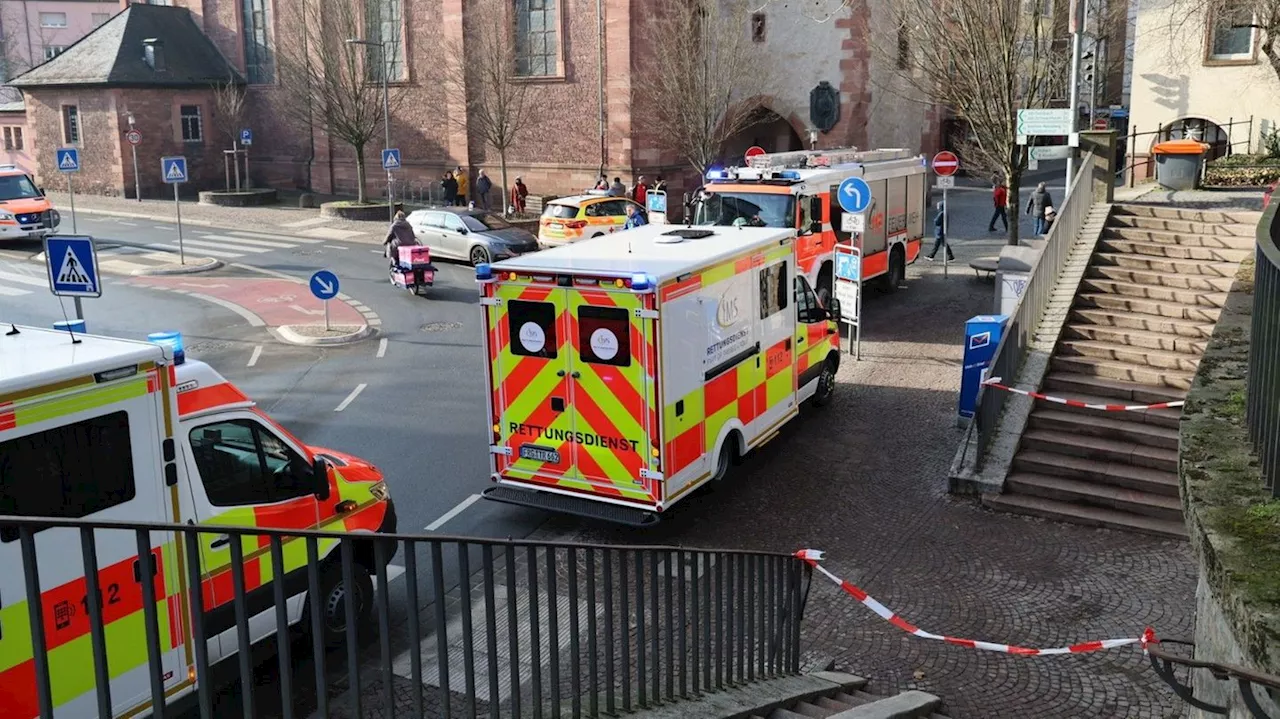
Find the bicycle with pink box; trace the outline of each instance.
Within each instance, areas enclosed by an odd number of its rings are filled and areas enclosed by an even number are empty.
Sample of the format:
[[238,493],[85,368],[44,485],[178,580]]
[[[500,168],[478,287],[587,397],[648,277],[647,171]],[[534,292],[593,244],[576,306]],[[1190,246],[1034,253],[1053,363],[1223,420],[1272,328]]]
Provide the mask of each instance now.
[[416,295],[422,294],[422,291],[433,286],[436,268],[431,262],[430,250],[427,246],[416,245],[397,247],[397,255],[390,269],[390,276],[392,284],[412,292]]

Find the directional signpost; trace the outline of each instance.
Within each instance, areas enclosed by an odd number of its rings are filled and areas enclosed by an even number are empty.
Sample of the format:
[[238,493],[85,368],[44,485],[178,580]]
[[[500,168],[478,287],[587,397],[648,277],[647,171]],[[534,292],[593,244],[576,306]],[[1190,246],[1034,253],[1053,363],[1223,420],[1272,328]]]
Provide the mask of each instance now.
[[93,238],[86,236],[61,236],[51,235],[44,239],[45,258],[50,288],[53,295],[73,297],[77,320],[84,320],[81,297],[100,297],[102,293]]
[[188,181],[188,171],[186,158],[182,156],[161,157],[162,180],[166,183],[173,185],[178,234],[180,257],[180,263],[185,265],[185,259],[179,195],[179,185]]
[[312,294],[323,302],[326,331],[330,329],[329,310],[328,302],[339,294],[340,283],[336,274],[328,270],[319,270],[312,275],[309,281],[309,286]]
[[856,246],[839,243],[835,247],[835,295],[841,306],[841,321],[849,325],[849,352],[855,356],[855,361],[860,359],[861,304],[862,294],[861,249]]
[[949,204],[947,198],[948,189],[953,188],[955,183],[954,176],[960,168],[959,157],[952,152],[943,150],[934,155],[932,162],[932,168],[938,180],[937,185],[942,190],[943,198],[943,220],[942,231],[944,240],[947,244],[943,258],[944,278],[949,277],[949,259],[951,252],[949,244],[948,227]]
[[77,230],[72,174],[80,172],[80,162],[77,148],[58,148],[55,155],[57,169],[66,176],[69,195],[69,201],[72,220],[72,228],[74,234]]
[[1072,108],[1045,108],[1043,109],[1022,109],[1017,111],[1016,134],[1021,137],[1040,136],[1065,136],[1071,134],[1072,130],[1071,119]]

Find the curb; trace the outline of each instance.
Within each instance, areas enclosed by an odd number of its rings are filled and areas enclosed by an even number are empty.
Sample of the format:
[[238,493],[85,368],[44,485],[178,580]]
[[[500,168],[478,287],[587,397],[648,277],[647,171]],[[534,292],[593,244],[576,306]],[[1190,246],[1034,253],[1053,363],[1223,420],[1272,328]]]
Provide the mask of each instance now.
[[333,337],[308,337],[297,332],[292,328],[303,325],[285,325],[269,328],[273,335],[284,342],[297,345],[308,346],[329,346],[351,344],[359,342],[375,334],[375,330],[370,324],[363,324],[357,331],[344,335]]
[[185,265],[175,264],[163,265],[135,270],[131,272],[131,276],[160,276],[193,274],[205,272],[217,269],[224,265],[221,261],[211,258],[198,258],[204,261],[200,264],[194,265],[189,263]]

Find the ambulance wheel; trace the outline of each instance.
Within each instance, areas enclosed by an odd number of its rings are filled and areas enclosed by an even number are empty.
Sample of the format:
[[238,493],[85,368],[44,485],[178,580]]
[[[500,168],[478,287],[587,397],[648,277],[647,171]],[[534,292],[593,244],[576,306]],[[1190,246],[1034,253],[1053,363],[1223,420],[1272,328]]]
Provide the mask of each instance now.
[[604,233],[597,233],[593,235],[592,234],[592,239],[602,237],[604,236]]
[[482,246],[477,245],[470,250],[469,257],[470,261],[473,266],[477,266],[491,262],[490,261],[488,250]]
[[[324,642],[327,647],[340,647],[345,645],[347,632],[345,602],[349,594],[344,586],[340,561],[328,562],[321,572],[320,581],[320,594],[321,622]],[[368,570],[361,564],[355,562],[352,568],[354,577],[357,626],[368,626],[373,616],[374,594],[372,579]],[[308,632],[311,628],[310,609],[311,603],[308,597],[302,625]]]
[[838,355],[828,355],[819,378],[819,382],[811,403],[816,406],[826,405],[830,400],[834,392],[836,376],[839,364]]
[[733,465],[737,463],[737,436],[731,433],[724,441],[717,458],[715,470],[710,481],[715,484],[721,484],[727,479]]

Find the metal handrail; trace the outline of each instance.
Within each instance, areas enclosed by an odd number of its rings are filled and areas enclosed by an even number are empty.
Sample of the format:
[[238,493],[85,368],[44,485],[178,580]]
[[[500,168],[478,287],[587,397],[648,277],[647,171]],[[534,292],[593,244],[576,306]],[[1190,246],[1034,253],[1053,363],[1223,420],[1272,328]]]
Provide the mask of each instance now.
[[[355,717],[371,681],[381,681],[377,699],[390,710],[396,701],[395,666],[407,656],[412,716],[467,716],[538,716],[605,717],[800,671],[800,632],[810,568],[790,553],[660,546],[626,546],[434,535],[378,534],[227,526],[0,516],[4,543],[18,542],[27,607],[34,679],[31,695],[41,717],[53,716],[49,647],[60,618],[85,609],[93,664],[75,669],[95,676],[92,691],[101,715],[113,715],[107,657],[120,640],[142,648],[155,706],[186,684],[165,670],[162,626],[189,626],[185,647],[198,679],[195,699],[201,717],[213,716],[213,692],[207,638],[233,632],[235,647],[249,646],[251,618],[272,615],[277,636],[287,635],[289,597],[305,592],[308,600],[302,626],[311,630],[308,656],[314,663],[314,678],[294,677],[291,642],[276,642],[280,676],[266,692],[278,691],[284,718],[309,713],[329,717],[329,687],[345,680]],[[86,599],[113,595],[103,582],[129,583],[131,579],[99,578],[101,547],[114,536],[111,565],[116,566],[123,532],[136,570],[128,596],[140,597],[144,637],[107,635],[104,604]],[[367,573],[383,591],[374,591],[370,625],[357,621],[357,602],[344,602],[345,628],[333,644],[326,643],[321,578],[338,576],[348,589]],[[75,554],[67,551],[78,534],[81,560],[69,574],[84,582],[84,601],[70,608],[53,604],[50,577]],[[387,566],[398,551],[402,565],[403,618],[393,625]],[[255,687],[250,651],[242,651],[235,662],[242,687]],[[224,567],[202,566],[214,541],[228,547],[231,562]],[[255,691],[244,691],[239,715],[254,717]],[[67,532],[65,542],[50,542],[44,532]],[[183,615],[177,624],[164,624],[169,611]],[[125,669],[113,658],[110,674]],[[6,606],[22,601],[6,593]]]
[[[1056,219],[1045,238],[1045,246],[1035,262],[1030,280],[1006,326],[988,374],[1004,378],[1011,383],[1015,381],[1050,301],[1058,279],[1065,265],[1071,249],[1094,203],[1090,185],[1099,157],[1090,151],[1082,160]],[[992,391],[982,385],[976,399],[975,420],[978,440],[975,466],[982,468],[1003,411],[1011,393]]]
[[[1205,712],[1220,715],[1227,715],[1230,710],[1229,706],[1216,704],[1195,697],[1194,688],[1180,682],[1174,673],[1174,664],[1189,669],[1204,669],[1212,679],[1221,681],[1235,680],[1246,708],[1256,719],[1274,719],[1261,705],[1253,689],[1256,684],[1270,690],[1280,690],[1280,676],[1267,674],[1233,664],[1192,659],[1165,651],[1155,644],[1148,644],[1145,650],[1152,668],[1173,690],[1178,697],[1190,705]],[[1194,649],[1194,643],[1178,640],[1161,639],[1157,644],[1174,644]]]
[[1275,359],[1280,355],[1280,224],[1277,220],[1280,200],[1273,198],[1258,224],[1256,234],[1254,289],[1248,362],[1248,376],[1246,396],[1246,423],[1251,441],[1260,461],[1264,483],[1274,497],[1280,497],[1280,370]]

